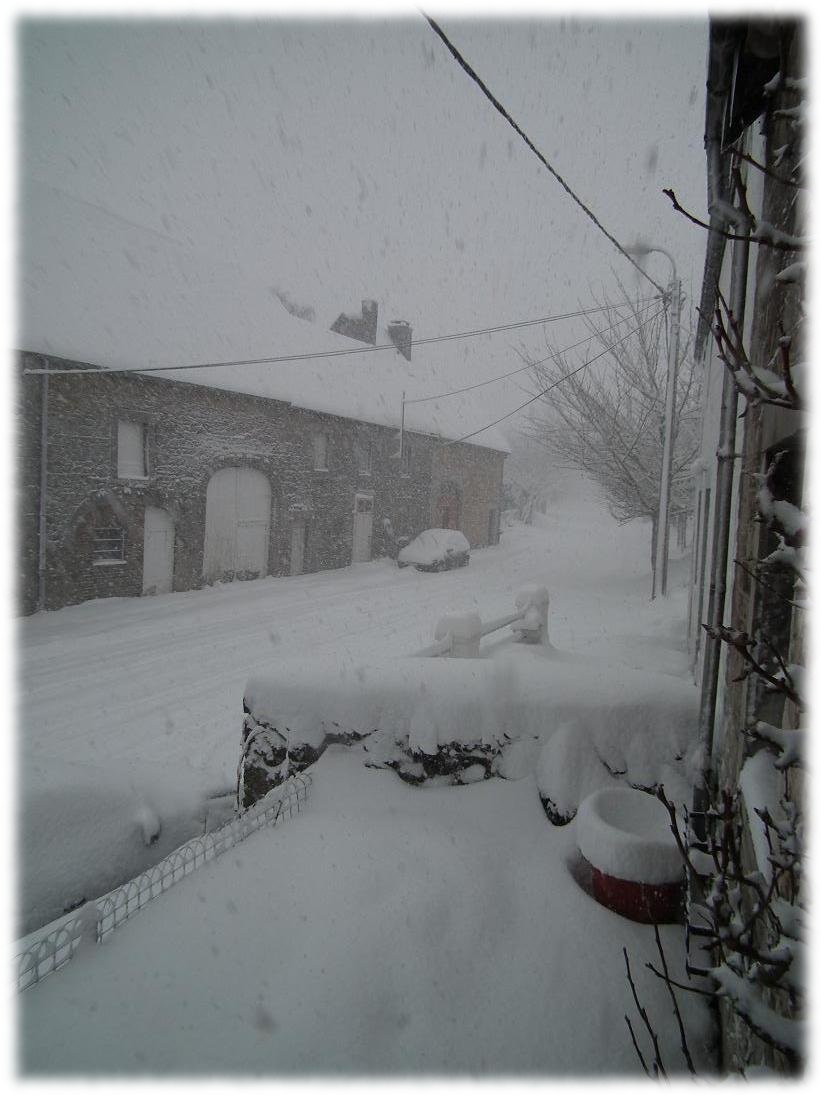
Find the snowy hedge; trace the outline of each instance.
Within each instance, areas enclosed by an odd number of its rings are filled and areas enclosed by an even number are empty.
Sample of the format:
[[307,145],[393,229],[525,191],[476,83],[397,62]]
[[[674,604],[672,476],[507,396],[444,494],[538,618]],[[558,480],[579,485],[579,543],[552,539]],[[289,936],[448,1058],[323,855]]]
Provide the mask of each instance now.
[[648,774],[642,757],[657,761],[651,769],[686,753],[695,726],[693,685],[676,677],[627,669],[589,658],[571,657],[517,647],[496,652],[491,659],[405,658],[361,665],[335,657],[279,663],[276,668],[249,678],[245,691],[246,802],[293,771],[314,762],[329,742],[367,738],[373,764],[391,766],[412,783],[441,778],[457,784],[497,774],[518,779],[533,762],[535,743],[549,743],[557,732],[579,743],[579,754],[544,751],[540,761],[540,787],[549,785],[561,807],[575,812],[579,794],[589,786],[584,775],[592,755],[606,780],[610,778],[595,749],[604,747],[603,760],[618,770],[628,756],[639,776]]

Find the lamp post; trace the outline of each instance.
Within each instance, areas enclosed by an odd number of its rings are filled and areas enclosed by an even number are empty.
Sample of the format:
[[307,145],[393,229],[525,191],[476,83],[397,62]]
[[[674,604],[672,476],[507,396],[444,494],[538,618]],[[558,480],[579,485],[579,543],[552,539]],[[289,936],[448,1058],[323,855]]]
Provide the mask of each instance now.
[[661,247],[639,244],[630,249],[635,255],[645,255],[656,252],[665,255],[671,263],[672,275],[670,294],[671,322],[665,402],[664,437],[660,483],[651,600],[660,592],[661,596],[667,596],[667,585],[669,542],[669,517],[671,476],[675,427],[675,407],[679,345],[681,292],[674,259],[670,253]]

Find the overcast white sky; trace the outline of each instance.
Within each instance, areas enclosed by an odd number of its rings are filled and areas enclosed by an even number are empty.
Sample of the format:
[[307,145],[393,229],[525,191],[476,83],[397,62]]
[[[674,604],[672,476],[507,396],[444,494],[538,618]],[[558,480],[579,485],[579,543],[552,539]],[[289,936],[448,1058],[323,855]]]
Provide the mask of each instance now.
[[[24,23],[21,35],[22,172],[182,241],[193,240],[205,255],[235,257],[262,278],[280,282],[299,297],[333,307],[373,294],[419,325],[474,324],[565,305],[586,294],[587,283],[606,281],[610,264],[626,275],[625,265],[453,61],[420,15],[400,19],[295,22],[291,20]],[[442,17],[443,27],[539,147],[617,236],[628,241],[640,234],[673,250],[686,278],[699,264],[701,236],[672,212],[660,188],[672,184],[700,210],[704,203],[703,122],[706,39],[705,21],[461,20]]]
[[[318,329],[368,296],[380,302],[380,321],[405,317],[419,337],[572,310],[613,287],[616,275],[633,287],[637,276],[558,185],[445,50],[419,12],[396,18],[386,9],[380,17],[296,21],[280,15],[232,20],[28,20],[19,24],[19,177],[24,214],[31,183],[48,185],[184,247],[188,279],[229,268],[304,308],[313,308]],[[686,205],[701,215],[705,209],[703,134],[707,20],[537,16],[515,18],[439,16],[445,31],[536,144],[612,233],[627,244],[641,237],[674,253],[687,296],[698,291],[705,235],[673,212],[661,188],[672,185]],[[487,376],[515,367],[512,343],[543,348],[542,334],[497,337],[487,355]],[[477,363],[453,355],[453,383],[475,378]],[[670,277],[668,260],[655,255],[648,269],[663,284]],[[567,324],[555,336],[569,344],[583,332]],[[258,354],[276,353],[261,327]],[[491,414],[503,396],[494,387],[487,391]],[[509,386],[504,398],[521,401],[521,392]],[[154,283],[145,291],[163,295],[167,288]]]

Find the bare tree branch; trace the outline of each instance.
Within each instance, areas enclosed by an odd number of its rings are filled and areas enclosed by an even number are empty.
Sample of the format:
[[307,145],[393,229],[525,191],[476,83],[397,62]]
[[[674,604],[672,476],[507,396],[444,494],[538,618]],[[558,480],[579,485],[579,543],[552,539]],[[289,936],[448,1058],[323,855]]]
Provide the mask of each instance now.
[[805,250],[807,246],[806,241],[792,237],[781,238],[781,234],[773,234],[765,229],[760,228],[749,236],[719,228],[701,220],[687,210],[679,203],[674,190],[665,187],[662,192],[670,199],[675,210],[683,215],[694,224],[708,231],[717,233],[724,238],[731,241],[748,241],[777,250],[795,252]]

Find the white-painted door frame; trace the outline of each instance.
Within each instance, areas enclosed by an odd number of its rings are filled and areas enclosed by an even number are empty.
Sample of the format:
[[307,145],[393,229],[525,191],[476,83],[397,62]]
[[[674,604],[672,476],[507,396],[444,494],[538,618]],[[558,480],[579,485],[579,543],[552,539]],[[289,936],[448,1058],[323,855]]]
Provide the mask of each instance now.
[[142,590],[144,594],[159,594],[171,592],[173,587],[174,549],[175,527],[171,515],[164,509],[152,506],[146,506],[144,515],[143,580]]
[[367,562],[371,560],[374,497],[373,492],[356,492],[354,499],[353,527],[352,542],[352,564]]

